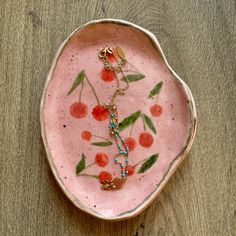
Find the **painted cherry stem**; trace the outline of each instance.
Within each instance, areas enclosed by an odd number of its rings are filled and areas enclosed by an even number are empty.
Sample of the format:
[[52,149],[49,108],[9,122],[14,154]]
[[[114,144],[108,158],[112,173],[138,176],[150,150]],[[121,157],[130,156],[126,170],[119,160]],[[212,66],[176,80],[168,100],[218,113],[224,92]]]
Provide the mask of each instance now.
[[93,92],[94,95],[96,99],[98,104],[100,105],[100,102],[98,97],[93,86],[89,80],[86,74],[85,77],[85,78]]
[[158,97],[159,97],[157,93],[156,98],[156,105],[158,102]]
[[101,136],[92,134],[93,137],[99,138],[108,142],[112,142],[110,140],[105,138]]
[[148,158],[150,157],[146,158],[138,162],[133,166],[134,168],[148,159],[150,159]]
[[82,96],[82,92],[84,85],[84,81],[82,81],[81,86],[81,88],[79,94],[79,100],[81,103]]
[[128,64],[132,66],[136,71],[137,72],[141,74],[141,73],[138,68],[128,61]]
[[135,120],[132,125],[130,131],[129,135],[130,134],[131,137],[132,135],[133,129],[135,124],[136,120]]
[[139,71],[130,69],[125,69],[127,70],[123,70],[123,72],[132,72],[136,73],[141,74]]
[[146,130],[146,126],[145,121],[142,113],[141,116],[143,123],[143,128],[145,132]]
[[81,176],[92,177],[98,179],[98,176],[97,175],[93,175],[84,173],[85,174],[80,174],[77,176]]
[[[86,166],[85,167],[82,171],[82,172],[92,166],[96,164],[96,161],[95,161],[90,164]],[[84,173],[80,174],[77,175],[79,176],[87,176],[94,177],[97,175],[84,174],[86,173],[82,174]],[[95,177],[98,178],[98,177],[99,176]]]
[[84,170],[94,165],[96,162],[94,162],[90,164],[85,167]]
[[[94,162],[90,164],[85,167],[82,171],[82,172],[95,164],[97,163],[95,162]],[[85,174],[81,173],[83,174],[78,174],[78,176],[90,176],[87,174]]]

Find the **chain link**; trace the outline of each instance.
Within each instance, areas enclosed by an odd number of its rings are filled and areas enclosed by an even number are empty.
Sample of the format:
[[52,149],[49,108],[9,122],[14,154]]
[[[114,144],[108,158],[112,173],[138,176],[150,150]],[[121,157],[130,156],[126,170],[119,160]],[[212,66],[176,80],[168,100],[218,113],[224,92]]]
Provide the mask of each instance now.
[[[110,103],[111,104],[113,105],[117,96],[121,96],[125,95],[125,91],[129,88],[129,84],[128,80],[123,71],[122,68],[126,63],[127,62],[126,58],[122,58],[119,60],[112,50],[113,49],[109,47],[105,47],[99,51],[99,58],[103,60],[104,65],[105,69],[112,71],[115,73],[122,73],[123,78],[126,83],[126,85],[124,88],[120,88],[120,84],[119,80],[115,74],[117,82],[117,87],[115,91],[112,96]],[[116,58],[117,62],[117,66],[114,66],[109,60],[107,56],[108,55],[112,55]]]
[[[103,61],[105,69],[109,70],[114,72],[117,83],[117,87],[113,94],[109,103],[110,104],[105,104],[105,106],[110,112],[110,113],[114,115],[112,119],[109,121],[111,122],[113,126],[111,127],[110,132],[111,134],[116,136],[116,143],[118,146],[118,140],[117,142],[118,137],[122,140],[122,144],[126,151],[126,158],[128,158],[128,150],[123,140],[119,134],[119,127],[117,126],[118,122],[117,112],[117,108],[115,105],[115,101],[118,95],[119,96],[123,96],[125,95],[125,91],[129,88],[129,84],[128,80],[123,71],[122,68],[127,62],[124,52],[122,51],[121,57],[118,51],[119,57],[118,59],[111,47],[105,47],[99,51],[99,58]],[[106,181],[102,184],[101,188],[104,190],[117,190],[121,188],[127,176],[123,173],[124,169],[124,168],[123,164],[119,163],[122,165],[122,178],[116,178],[110,181]],[[126,83],[125,87],[121,88],[119,78],[117,77],[117,73],[121,73],[123,77],[123,79]],[[117,65],[113,65],[108,59],[108,55],[112,55],[116,58],[117,62]],[[127,166],[127,161],[125,167],[126,168]],[[114,124],[115,124],[117,125],[115,127]]]

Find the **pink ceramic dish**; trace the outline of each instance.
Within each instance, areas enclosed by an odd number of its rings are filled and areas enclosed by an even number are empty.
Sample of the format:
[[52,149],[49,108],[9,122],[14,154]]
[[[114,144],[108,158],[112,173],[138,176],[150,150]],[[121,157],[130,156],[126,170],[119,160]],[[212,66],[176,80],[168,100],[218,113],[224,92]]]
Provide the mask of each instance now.
[[[194,100],[188,87],[170,67],[156,38],[152,33],[134,24],[122,20],[104,19],[90,22],[76,29],[63,43],[59,49],[50,69],[42,98],[40,115],[41,121],[42,135],[50,166],[57,181],[63,191],[78,208],[99,218],[109,220],[121,220],[133,217],[140,213],[155,199],[190,149],[196,132],[196,110]],[[115,80],[109,75],[103,73],[103,64],[98,57],[99,49],[108,45],[115,49],[118,45],[123,48],[130,63],[125,70],[126,76],[130,75],[130,87],[125,96],[118,97],[117,102],[120,123],[128,118],[129,122],[122,129],[122,136],[126,137],[130,148],[129,157],[130,172],[125,184],[121,190],[111,191],[105,191],[100,188],[100,184],[97,178],[104,171],[108,172],[114,177],[120,177],[120,167],[114,163],[113,158],[117,152],[117,148],[109,134],[108,127],[109,121],[105,111],[101,110],[101,105],[109,100],[116,86]],[[79,85],[78,73],[86,73],[86,78]]]

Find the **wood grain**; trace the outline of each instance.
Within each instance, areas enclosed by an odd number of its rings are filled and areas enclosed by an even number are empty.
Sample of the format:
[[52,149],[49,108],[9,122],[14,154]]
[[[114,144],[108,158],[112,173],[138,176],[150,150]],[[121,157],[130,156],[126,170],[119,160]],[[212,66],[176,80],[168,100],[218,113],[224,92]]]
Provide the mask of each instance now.
[[[118,0],[113,1],[75,0],[67,1],[29,0],[13,1],[1,0],[0,5],[0,113],[0,148],[1,152],[0,167],[0,235],[134,235],[236,235],[236,111],[235,107],[236,97],[236,12],[235,1],[195,1],[170,0],[160,1],[151,0],[139,1]],[[159,40],[170,64],[191,89],[196,100],[198,112],[198,127],[196,140],[190,154],[172,178],[158,198],[148,209],[139,216],[128,221],[111,223],[96,219],[75,208],[64,195],[57,185],[48,166],[40,134],[39,117],[39,106],[45,79],[55,52],[66,36],[78,26],[93,19],[105,18],[107,17],[124,19],[140,25],[155,33]]]

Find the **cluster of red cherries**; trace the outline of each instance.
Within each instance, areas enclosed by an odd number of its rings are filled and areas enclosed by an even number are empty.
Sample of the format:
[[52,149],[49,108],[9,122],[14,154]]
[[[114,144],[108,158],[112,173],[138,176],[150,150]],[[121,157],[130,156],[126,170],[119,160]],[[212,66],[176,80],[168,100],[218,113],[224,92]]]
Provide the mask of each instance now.
[[[84,102],[78,101],[71,105],[70,110],[70,114],[74,117],[79,119],[87,116],[88,112],[88,107]],[[109,118],[109,110],[102,105],[98,104],[92,110],[92,116],[98,121],[103,121]],[[154,140],[152,134],[144,130],[139,136],[139,144],[143,147],[148,148],[152,145]],[[113,71],[103,68],[100,74],[101,79],[106,82],[111,82],[115,80],[115,75]],[[105,167],[108,163],[108,156],[104,153],[100,152],[96,154],[95,159],[96,164],[101,167]],[[138,146],[136,141],[131,135],[125,139],[125,143],[130,151],[134,150]],[[150,112],[154,117],[158,117],[162,114],[163,110],[161,105],[156,104],[150,107]],[[112,173],[105,171],[101,171],[98,177],[101,183],[105,181],[112,181]],[[81,136],[85,141],[90,141],[92,137],[92,133],[86,130],[82,132]],[[127,170],[128,175],[133,175],[136,166],[128,165]],[[116,59],[113,55],[109,55],[109,60],[112,62],[116,60]]]

